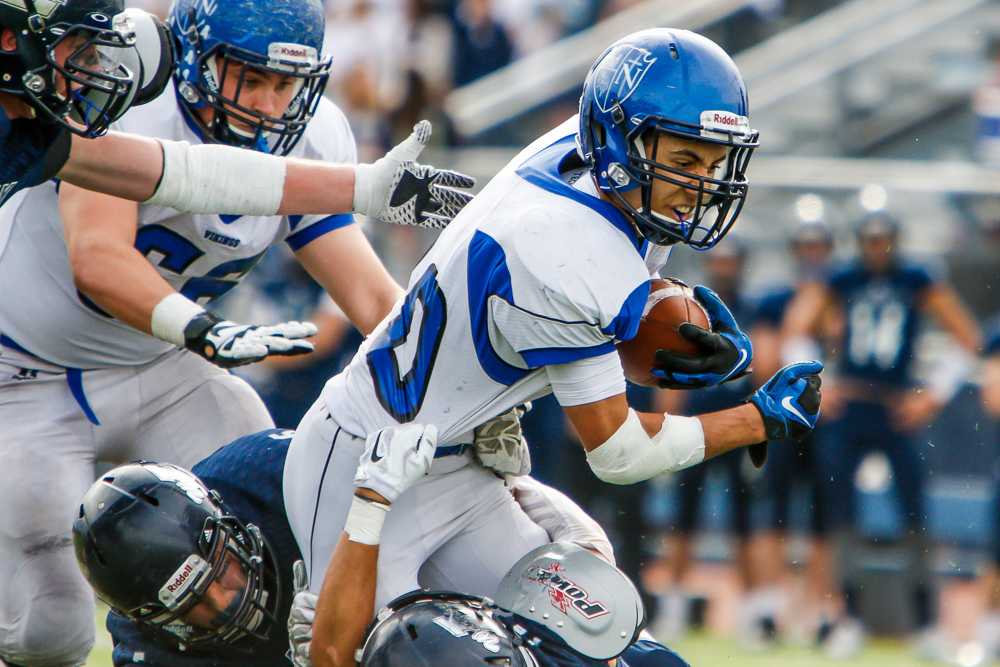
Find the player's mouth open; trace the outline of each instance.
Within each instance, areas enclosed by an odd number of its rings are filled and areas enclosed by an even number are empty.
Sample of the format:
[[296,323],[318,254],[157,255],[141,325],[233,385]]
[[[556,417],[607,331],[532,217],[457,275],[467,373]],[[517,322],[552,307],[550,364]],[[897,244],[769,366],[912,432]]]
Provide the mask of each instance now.
[[673,210],[676,219],[681,222],[685,222],[691,214],[693,207],[687,206],[683,206],[681,207],[674,207]]

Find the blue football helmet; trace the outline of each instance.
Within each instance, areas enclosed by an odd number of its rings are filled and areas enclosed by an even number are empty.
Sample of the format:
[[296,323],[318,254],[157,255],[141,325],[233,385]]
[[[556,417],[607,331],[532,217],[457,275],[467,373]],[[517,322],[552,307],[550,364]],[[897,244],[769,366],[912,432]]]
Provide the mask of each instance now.
[[42,119],[57,123],[81,136],[92,137],[101,135],[128,109],[136,93],[139,72],[125,65],[136,63],[134,24],[122,14],[123,0],[10,0],[0,3],[0,25],[12,31],[18,43],[13,51],[0,51],[0,90],[25,100]]
[[[285,156],[301,137],[319,102],[329,76],[330,58],[321,55],[325,24],[324,12],[320,0],[277,0],[273,2],[258,0],[227,0],[223,2],[206,2],[202,0],[176,0],[169,11],[168,23],[177,41],[178,55],[174,73],[181,106],[187,117],[199,130],[205,140],[253,149]],[[238,104],[248,71],[272,72],[291,77],[296,90],[288,107],[277,116],[268,116]],[[222,92],[227,76],[236,78],[236,90],[228,97]],[[213,109],[211,118],[207,123],[194,111],[206,107]]]
[[[208,490],[194,474],[170,464],[139,462],[119,466],[103,476],[86,492],[71,531],[78,564],[99,597],[144,633],[167,646],[184,651],[211,652],[223,648],[252,651],[257,642],[266,640],[275,625],[281,594],[273,554],[256,526],[245,524],[227,512],[216,492]],[[230,605],[211,620],[211,627],[194,626],[184,618],[199,604],[212,583],[223,578],[231,591],[234,574],[226,570],[235,566],[242,573],[234,578],[240,585]]]
[[[749,127],[746,85],[731,58],[711,40],[686,30],[660,28],[641,31],[625,37],[608,48],[591,69],[585,81],[580,104],[578,144],[600,187],[631,217],[639,233],[653,243],[665,246],[680,242],[697,249],[708,249],[724,237],[735,221],[745,200],[748,186],[745,173],[750,156],[758,144],[758,133]],[[728,155],[713,177],[704,177],[679,170],[657,161],[658,133],[726,146]],[[654,180],[660,180],[688,189],[696,195],[696,204],[690,212],[672,211],[669,215],[651,208],[651,197]],[[620,194],[640,188],[641,207],[635,209]]]

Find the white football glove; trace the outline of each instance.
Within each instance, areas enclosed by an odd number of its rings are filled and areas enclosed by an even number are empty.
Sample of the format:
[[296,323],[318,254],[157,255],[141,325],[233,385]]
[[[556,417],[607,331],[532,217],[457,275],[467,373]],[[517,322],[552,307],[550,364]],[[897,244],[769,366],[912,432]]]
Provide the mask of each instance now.
[[313,667],[309,653],[318,596],[308,591],[308,574],[303,560],[297,560],[293,565],[293,600],[287,624],[289,643],[290,647],[286,657],[297,667]]
[[429,471],[436,451],[438,431],[434,425],[408,424],[384,429],[368,436],[365,450],[359,460],[359,465],[354,480],[354,487],[367,488],[378,493],[390,503],[394,502],[402,493]]
[[353,211],[391,223],[437,229],[444,228],[472,198],[472,194],[454,188],[473,188],[475,179],[459,173],[420,164],[415,162],[431,135],[431,124],[425,119],[416,124],[410,136],[373,164],[360,164],[355,167],[355,179]]
[[527,475],[531,472],[530,454],[527,443],[523,437],[520,424],[520,417],[530,409],[530,402],[524,406],[519,406],[482,424],[474,430],[474,449],[476,457],[484,466],[504,475],[510,475],[516,477]]
[[314,349],[312,343],[300,339],[315,335],[318,331],[314,324],[307,322],[287,322],[274,325],[241,325],[225,320],[208,311],[204,311],[189,321],[184,329],[185,347],[222,368],[231,368],[263,360],[270,355],[292,356],[310,352]]

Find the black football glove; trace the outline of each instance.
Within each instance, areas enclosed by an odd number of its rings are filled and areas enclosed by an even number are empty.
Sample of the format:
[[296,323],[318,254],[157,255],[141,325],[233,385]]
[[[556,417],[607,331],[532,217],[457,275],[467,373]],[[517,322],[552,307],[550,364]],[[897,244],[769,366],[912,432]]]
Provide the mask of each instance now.
[[652,370],[652,374],[658,378],[660,388],[679,389],[697,389],[710,387],[746,376],[750,371],[749,366],[752,360],[753,350],[750,340],[740,329],[731,313],[715,292],[705,286],[695,286],[694,291],[695,298],[705,307],[711,323],[712,332],[690,323],[682,323],[678,329],[680,335],[698,345],[701,351],[698,355],[685,355],[659,349],[655,354],[655,359],[662,365]]
[[204,311],[193,318],[184,329],[185,347],[220,367],[231,368],[259,361],[272,354],[290,356],[307,353],[313,350],[312,343],[300,339],[317,334],[317,326],[308,322],[287,322],[274,325],[241,325],[225,320],[211,312]]

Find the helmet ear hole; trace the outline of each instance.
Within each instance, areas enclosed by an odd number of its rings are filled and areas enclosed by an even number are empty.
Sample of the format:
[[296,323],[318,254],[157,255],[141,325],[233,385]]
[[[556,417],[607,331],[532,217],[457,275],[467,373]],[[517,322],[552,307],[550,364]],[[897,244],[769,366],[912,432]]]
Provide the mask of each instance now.
[[157,498],[148,494],[144,492],[137,493],[137,497],[141,499],[145,502],[155,507],[158,507],[160,503]]
[[604,127],[596,124],[593,127],[593,132],[595,147],[600,148],[604,148],[606,144],[607,135]]

